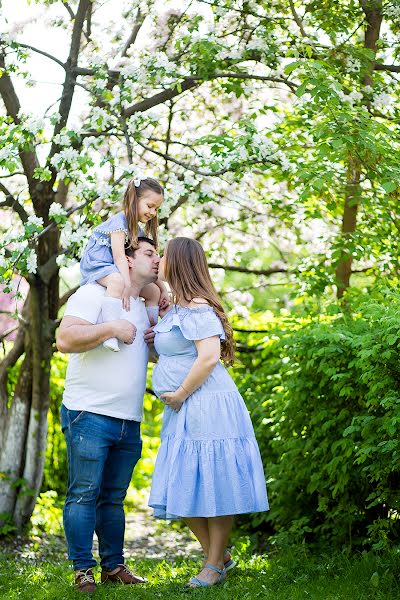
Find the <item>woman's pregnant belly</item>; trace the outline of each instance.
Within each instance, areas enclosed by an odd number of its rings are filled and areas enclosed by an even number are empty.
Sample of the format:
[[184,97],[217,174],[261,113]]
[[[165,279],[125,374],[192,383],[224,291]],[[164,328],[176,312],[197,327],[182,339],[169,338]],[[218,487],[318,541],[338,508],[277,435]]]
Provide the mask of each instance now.
[[[153,371],[152,387],[155,393],[158,397],[165,392],[175,391],[182,383],[188,374],[197,356],[186,356],[175,357],[161,356]],[[225,368],[221,363],[217,363],[210,375],[206,380],[196,391],[196,393],[209,392],[236,391],[236,386],[231,377]]]
[[158,397],[165,392],[174,391],[179,387],[189,372],[196,358],[195,356],[177,357],[160,356],[158,361],[153,370],[152,383],[153,390]]

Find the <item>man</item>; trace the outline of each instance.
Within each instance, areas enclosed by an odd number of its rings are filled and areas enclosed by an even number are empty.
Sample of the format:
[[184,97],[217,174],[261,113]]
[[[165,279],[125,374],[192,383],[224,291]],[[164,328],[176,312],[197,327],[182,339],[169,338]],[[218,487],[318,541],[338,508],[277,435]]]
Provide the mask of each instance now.
[[[68,458],[68,486],[63,515],[69,559],[73,561],[76,590],[89,593],[96,590],[92,569],[97,564],[92,555],[93,532],[97,533],[102,570],[101,582],[143,583],[144,579],[134,574],[124,565],[123,550],[125,523],[123,503],[135,466],[141,455],[140,423],[142,416],[148,356],[148,350],[144,334],[150,325],[145,306],[138,294],[144,286],[157,280],[159,258],[152,240],[143,237],[139,239],[137,250],[126,250],[131,284],[131,307],[129,312],[123,312],[122,319],[105,323],[101,322],[101,305],[106,289],[97,283],[84,285],[69,299],[57,336],[57,346],[60,351],[72,353],[67,370],[61,415],[62,428],[66,439]],[[111,337],[119,339],[120,352],[114,353],[103,347],[103,342]],[[153,335],[147,331],[146,338]]]

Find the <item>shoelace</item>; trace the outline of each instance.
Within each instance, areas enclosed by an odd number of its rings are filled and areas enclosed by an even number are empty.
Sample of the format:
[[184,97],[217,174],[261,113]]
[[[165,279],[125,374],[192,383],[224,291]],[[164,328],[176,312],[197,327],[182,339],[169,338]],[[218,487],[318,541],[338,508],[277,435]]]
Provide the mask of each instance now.
[[85,570],[87,571],[79,571],[77,575],[78,575],[81,584],[86,583],[95,583],[94,577],[93,574],[89,573],[89,570]]
[[123,570],[125,571],[123,572],[125,572],[133,577],[134,577],[134,573],[124,564],[125,565],[121,565]]

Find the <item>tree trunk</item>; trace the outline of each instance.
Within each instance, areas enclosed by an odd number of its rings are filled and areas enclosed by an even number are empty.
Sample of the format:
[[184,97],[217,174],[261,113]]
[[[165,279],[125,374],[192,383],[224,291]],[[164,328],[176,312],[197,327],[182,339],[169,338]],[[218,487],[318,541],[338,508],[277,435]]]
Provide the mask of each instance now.
[[[360,193],[360,167],[355,163],[350,163],[348,169],[342,224],[341,234],[347,241],[356,230]],[[337,290],[337,298],[342,298],[345,291],[350,285],[350,280],[352,269],[352,265],[353,259],[352,254],[345,249],[336,270]]]
[[[354,157],[349,160],[341,230],[341,235],[345,240],[349,240],[356,230],[358,209],[361,196],[360,178],[361,174],[361,166]],[[382,20],[382,4],[381,0],[360,0],[361,6],[365,14],[366,20],[366,27],[364,41],[364,47],[376,52]],[[336,270],[337,292],[337,299],[342,298],[346,290],[350,285],[350,280],[352,269],[353,258],[351,253],[344,247],[341,258]],[[372,86],[372,75],[374,61],[371,59],[370,72],[365,75],[363,79],[363,84]]]
[[[10,516],[19,529],[29,522],[42,482],[46,445],[47,424],[50,390],[50,367],[53,350],[55,323],[58,307],[59,282],[57,273],[46,283],[38,274],[30,278],[30,289],[23,311],[24,329],[20,331],[12,349],[0,365],[0,410],[2,418],[0,425],[0,476],[2,480],[0,491],[0,521]],[[58,232],[55,228],[40,239],[37,251],[39,265],[46,264],[50,257],[56,255],[58,247]],[[7,392],[8,371],[23,353],[23,357],[14,391],[10,398]]]

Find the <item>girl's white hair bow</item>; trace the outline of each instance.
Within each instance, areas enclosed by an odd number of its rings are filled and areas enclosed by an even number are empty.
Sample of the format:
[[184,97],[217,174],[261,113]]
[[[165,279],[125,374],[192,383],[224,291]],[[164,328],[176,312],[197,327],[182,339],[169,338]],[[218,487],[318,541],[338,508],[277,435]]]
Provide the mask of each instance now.
[[133,180],[135,187],[139,187],[141,182],[142,181],[148,178],[144,175],[138,174]]

